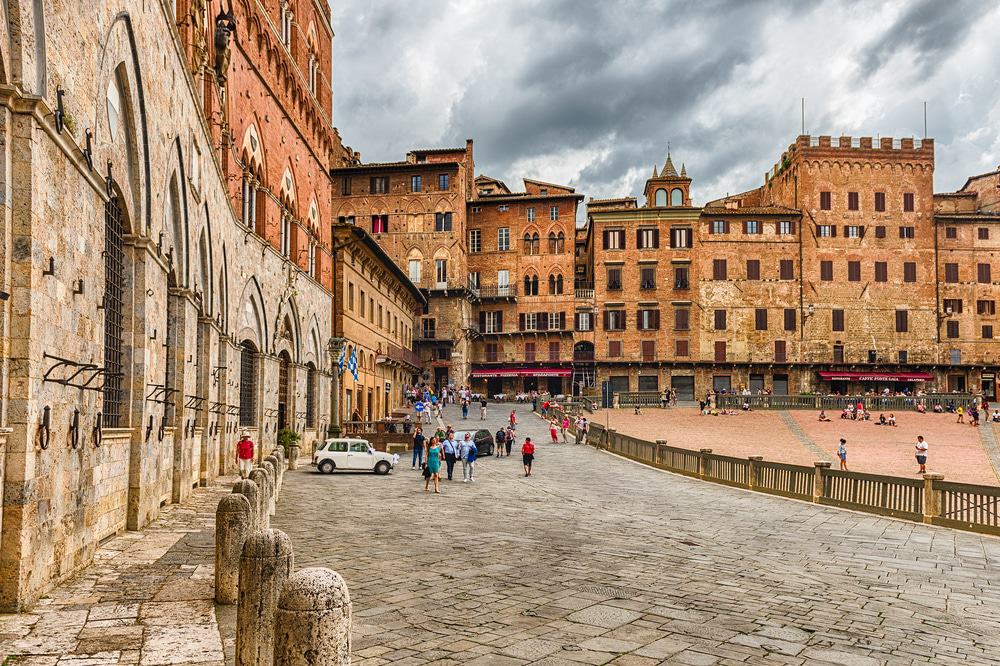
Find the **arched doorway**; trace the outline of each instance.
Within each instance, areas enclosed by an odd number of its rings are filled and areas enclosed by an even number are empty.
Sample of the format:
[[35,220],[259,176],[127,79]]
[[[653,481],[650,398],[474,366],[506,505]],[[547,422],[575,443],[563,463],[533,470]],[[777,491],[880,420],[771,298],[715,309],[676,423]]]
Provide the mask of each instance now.
[[283,350],[279,353],[279,375],[278,398],[278,412],[277,417],[279,430],[290,428],[289,412],[290,400],[289,376],[291,363],[291,359],[287,351]]

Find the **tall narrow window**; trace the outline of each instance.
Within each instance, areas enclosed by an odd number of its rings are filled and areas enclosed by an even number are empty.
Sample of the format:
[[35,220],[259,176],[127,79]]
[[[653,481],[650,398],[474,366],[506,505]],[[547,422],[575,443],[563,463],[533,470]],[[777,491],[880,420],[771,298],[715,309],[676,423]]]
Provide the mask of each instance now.
[[779,276],[781,280],[794,280],[794,261],[790,259],[783,259],[779,261]]
[[760,261],[756,259],[747,259],[746,266],[747,280],[760,280]]
[[820,191],[820,210],[830,210],[832,200],[831,196],[831,192],[827,191]]
[[291,221],[289,215],[283,213],[281,220],[280,250],[282,255],[286,257],[289,257],[291,253]]
[[306,395],[305,426],[311,428],[316,426],[316,399],[318,378],[316,368],[312,362],[308,362],[306,370]]
[[914,193],[904,193],[903,198],[903,208],[904,212],[913,212],[915,207],[914,202]]
[[436,280],[439,289],[447,284],[447,259],[435,259],[435,266]]
[[713,280],[727,280],[727,259],[713,259]]
[[442,191],[448,191],[450,184],[450,178],[449,174],[439,174],[438,180],[439,190]]
[[887,262],[881,261],[877,261],[874,266],[875,270],[875,282],[887,282],[888,280]]
[[977,282],[983,284],[989,284],[992,282],[991,277],[991,265],[988,263],[979,263],[977,266]]
[[885,212],[885,192],[874,192],[874,210],[877,212]]
[[859,192],[848,192],[848,210],[855,211],[859,210]]
[[908,332],[908,310],[896,310],[895,315],[895,329],[897,333],[903,333]]
[[477,253],[481,252],[481,229],[469,229],[469,253]]
[[821,281],[833,281],[833,261],[820,261],[820,273]]
[[257,414],[257,402],[256,398],[257,390],[257,352],[255,346],[249,341],[241,342],[240,356],[240,389],[239,422],[241,426],[256,426]]
[[105,205],[105,248],[104,259],[105,277],[104,300],[104,355],[103,426],[108,427],[122,427],[124,406],[123,345],[124,265],[125,256],[123,248],[124,227],[117,197],[111,197]]
[[841,332],[845,330],[844,309],[835,309],[831,311],[832,322],[831,327],[831,331]]
[[755,329],[759,331],[763,331],[768,329],[768,312],[766,308],[755,308]]
[[903,267],[904,282],[911,283],[916,282],[916,262],[904,262]]
[[510,229],[506,227],[501,227],[498,230],[497,250],[502,252],[509,251],[510,247]]

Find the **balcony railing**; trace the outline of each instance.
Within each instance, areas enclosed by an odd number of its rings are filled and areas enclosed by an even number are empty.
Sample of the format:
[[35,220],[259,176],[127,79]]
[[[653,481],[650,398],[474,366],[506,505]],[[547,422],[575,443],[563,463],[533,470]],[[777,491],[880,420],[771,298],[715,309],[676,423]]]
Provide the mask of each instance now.
[[486,285],[474,290],[481,299],[500,298],[517,298],[517,285]]
[[396,346],[389,343],[384,353],[378,355],[375,363],[396,363],[402,365],[407,365],[418,369],[422,367],[423,362],[419,355],[409,349]]
[[585,288],[575,288],[575,298],[585,300],[593,300],[595,296],[595,290],[592,288],[587,289]]

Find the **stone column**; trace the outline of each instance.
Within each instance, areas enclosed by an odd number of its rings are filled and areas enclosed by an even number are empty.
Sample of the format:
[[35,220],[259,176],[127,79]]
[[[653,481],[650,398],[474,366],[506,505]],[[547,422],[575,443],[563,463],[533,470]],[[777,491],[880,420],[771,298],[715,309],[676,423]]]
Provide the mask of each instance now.
[[656,439],[656,447],[655,462],[656,466],[660,467],[664,467],[664,450],[667,445],[666,440],[660,439]]
[[341,666],[351,664],[351,641],[352,605],[346,584],[340,575],[327,568],[307,568],[293,574],[285,583],[279,598],[275,621],[274,666]]
[[246,496],[249,502],[252,516],[252,520],[250,530],[251,532],[262,529],[262,519],[260,509],[262,489],[252,480],[246,479],[235,483],[233,489],[233,494],[240,494]]
[[293,470],[297,469],[297,460],[299,456],[300,449],[298,445],[293,444],[289,448],[288,469]]
[[712,449],[708,448],[703,448],[699,450],[698,465],[698,474],[699,478],[704,478],[707,468],[706,459],[706,455],[712,453]]
[[763,456],[751,456],[747,458],[749,462],[748,487],[752,489],[756,488],[758,484],[759,463],[763,460]]
[[237,601],[239,570],[239,563],[244,543],[251,531],[253,524],[253,514],[249,499],[244,494],[231,494],[220,499],[216,514],[215,549],[215,597],[217,604],[234,605]]
[[282,467],[278,456],[274,453],[273,453],[264,458],[264,462],[267,462],[271,464],[274,472],[275,490],[275,500],[279,496],[282,482]]
[[[944,479],[944,475],[936,473],[928,473],[923,475],[924,482],[923,499],[923,506],[922,510],[924,523],[932,523],[934,519],[940,517],[942,508],[941,495],[941,491],[934,489],[933,485],[935,481],[940,481]],[[988,424],[984,427],[991,427]]]
[[269,528],[270,506],[271,489],[267,473],[263,468],[257,467],[252,470],[250,476],[250,480],[257,484],[260,489],[258,497],[258,515],[259,521],[257,525],[257,530],[265,530]]
[[290,538],[282,531],[269,529],[252,533],[245,541],[240,561],[236,635],[236,666],[269,666],[273,663],[274,649],[275,614],[280,591],[293,570],[293,554]]
[[[328,349],[332,367],[330,382],[330,422],[327,431],[327,438],[340,437],[341,433],[340,384],[340,373],[338,367],[339,357],[344,345],[344,338],[334,337],[329,340]],[[288,469],[296,469],[291,465]]]
[[606,449],[610,451],[613,450],[616,439],[616,429],[609,428],[605,430],[606,438]]
[[813,486],[813,501],[818,503],[823,496],[824,490],[824,478],[823,471],[829,469],[832,464],[828,461],[819,461],[814,462],[815,472]]
[[271,461],[265,459],[261,464],[261,468],[264,469],[268,476],[268,480],[270,488],[268,507],[269,515],[274,515],[276,506],[277,484],[277,473]]

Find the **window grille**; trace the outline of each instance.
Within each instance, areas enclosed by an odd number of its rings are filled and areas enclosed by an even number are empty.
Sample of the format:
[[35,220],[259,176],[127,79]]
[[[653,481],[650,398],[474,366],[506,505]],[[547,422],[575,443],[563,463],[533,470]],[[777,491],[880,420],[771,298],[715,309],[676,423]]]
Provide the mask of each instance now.
[[257,380],[256,371],[256,351],[252,343],[246,341],[241,344],[240,369],[240,400],[239,421],[241,426],[255,426],[257,418],[256,387]]
[[123,338],[124,264],[123,238],[124,232],[120,209],[117,197],[113,197],[105,204],[105,253],[104,258],[105,270],[104,315],[105,332],[104,337],[104,361],[105,373],[103,395],[103,426],[108,427],[121,427],[123,422],[123,409],[124,405],[122,348]]

